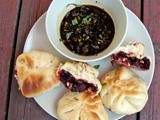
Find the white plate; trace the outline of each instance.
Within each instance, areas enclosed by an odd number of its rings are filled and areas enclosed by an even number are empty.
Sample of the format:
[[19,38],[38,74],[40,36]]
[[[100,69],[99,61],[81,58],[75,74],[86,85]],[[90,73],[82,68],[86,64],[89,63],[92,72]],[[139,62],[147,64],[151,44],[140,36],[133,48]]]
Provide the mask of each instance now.
[[[155,63],[155,58],[153,46],[152,42],[148,33],[146,29],[139,19],[138,19],[134,13],[133,13],[128,9],[127,8],[128,19],[129,23],[128,30],[125,40],[123,44],[125,44],[129,42],[130,41],[139,41],[145,44],[145,54],[149,56],[151,56],[152,61],[150,70],[148,71],[142,71],[132,70],[135,72],[145,80],[149,89],[149,87],[151,83],[154,71]],[[41,50],[50,52],[60,57],[64,61],[68,60],[67,59],[56,51],[52,46],[47,37],[45,29],[45,15],[47,14],[44,14],[44,15],[40,17],[31,30],[26,40],[26,42],[24,48],[24,52],[27,52],[33,50]],[[36,97],[34,98],[37,103],[48,113],[52,116],[56,118],[57,118],[56,111],[58,99],[59,100],[64,94],[66,90],[62,84],[54,89],[38,97]],[[100,65],[99,71],[100,73],[99,78],[101,78],[108,70],[113,69],[113,66],[111,66],[110,60],[109,58],[98,61],[89,63],[92,65]],[[114,120],[123,117],[123,115],[118,115],[107,110],[107,111],[109,114],[110,120]]]

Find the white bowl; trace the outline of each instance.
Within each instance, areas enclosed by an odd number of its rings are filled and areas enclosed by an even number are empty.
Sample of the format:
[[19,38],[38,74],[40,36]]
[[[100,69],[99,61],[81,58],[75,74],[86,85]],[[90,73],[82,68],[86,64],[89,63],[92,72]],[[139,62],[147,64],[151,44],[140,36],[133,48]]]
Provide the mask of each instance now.
[[[127,15],[125,7],[121,0],[53,0],[53,2],[51,3],[47,12],[45,24],[46,28],[47,35],[51,43],[58,52],[59,52],[66,57],[70,59],[78,61],[89,62],[99,60],[107,57],[113,53],[116,48],[120,46],[124,39],[127,32],[127,25],[128,27],[127,19]],[[76,54],[72,52],[67,48],[65,46],[60,40],[60,25],[62,20],[66,14],[68,12],[76,6],[70,5],[67,7],[68,4],[72,4],[71,3],[77,4],[92,5],[99,7],[105,10],[111,17],[114,23],[115,29],[115,34],[113,39],[111,43],[108,48],[107,48],[102,52],[101,52],[96,55],[88,56],[84,56]]]

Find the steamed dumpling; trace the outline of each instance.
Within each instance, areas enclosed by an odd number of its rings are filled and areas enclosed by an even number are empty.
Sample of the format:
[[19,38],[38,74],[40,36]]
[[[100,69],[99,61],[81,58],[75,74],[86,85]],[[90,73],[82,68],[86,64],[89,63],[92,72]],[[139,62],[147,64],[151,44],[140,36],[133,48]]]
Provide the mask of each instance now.
[[59,58],[58,57],[53,55],[50,53],[33,50],[33,51],[25,53],[23,53],[20,55],[18,57],[16,61],[15,71],[16,71],[15,77],[16,77],[19,87],[19,88],[24,96],[29,98],[41,95],[52,89],[56,87],[61,83],[56,75],[56,73],[57,69],[61,62]]
[[101,100],[99,96],[97,96],[93,98],[88,94],[84,92],[80,93],[68,91],[59,101],[58,104],[57,114],[60,120],[108,120],[108,115],[104,108],[104,107]]
[[101,86],[102,87],[100,82],[97,78],[99,74],[98,70],[94,68],[90,65],[86,63],[80,62],[66,62],[65,64],[60,67],[57,71],[57,74],[59,79],[65,86],[65,87],[73,92],[84,92],[84,91],[88,93],[93,97],[97,95],[98,95],[101,90]]
[[116,50],[111,56],[111,62],[113,63],[117,63],[125,66],[129,68],[134,68],[136,69],[145,71],[150,69],[151,61],[151,60],[150,56],[148,56],[144,55],[144,47],[145,47],[143,43],[139,42],[128,42],[130,43],[124,46],[122,46],[117,49]]
[[102,79],[101,81],[102,85],[102,90],[100,94],[101,97],[104,105],[113,112],[117,113],[118,114],[123,114],[127,115],[132,114],[138,112],[143,108],[146,103],[148,99],[147,87],[144,81],[138,76],[126,67],[119,67],[107,73],[106,74]]

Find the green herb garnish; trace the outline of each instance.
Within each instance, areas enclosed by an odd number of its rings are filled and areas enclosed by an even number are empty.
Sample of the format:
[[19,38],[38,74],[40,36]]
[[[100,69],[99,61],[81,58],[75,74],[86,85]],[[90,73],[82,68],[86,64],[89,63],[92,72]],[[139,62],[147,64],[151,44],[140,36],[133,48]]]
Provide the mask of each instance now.
[[[110,16],[102,9],[95,6],[89,5],[79,5],[72,3],[73,4],[69,4],[66,6],[73,5],[76,7],[69,11],[63,19],[60,28],[60,32],[61,38],[64,40],[61,40],[68,49],[73,52],[73,51],[77,54],[85,56],[96,55],[106,49],[110,44],[111,43],[114,36],[114,25],[112,20]],[[96,69],[98,67],[97,65]]]
[[95,69],[99,69],[100,65],[95,65],[93,66]]
[[74,25],[78,24],[78,22],[77,18],[76,18],[72,20],[72,25]]
[[85,25],[91,24],[91,20],[93,19],[88,16],[87,16],[82,19],[82,23],[87,24]]
[[72,34],[74,32],[70,32],[66,34],[66,39],[68,40]]

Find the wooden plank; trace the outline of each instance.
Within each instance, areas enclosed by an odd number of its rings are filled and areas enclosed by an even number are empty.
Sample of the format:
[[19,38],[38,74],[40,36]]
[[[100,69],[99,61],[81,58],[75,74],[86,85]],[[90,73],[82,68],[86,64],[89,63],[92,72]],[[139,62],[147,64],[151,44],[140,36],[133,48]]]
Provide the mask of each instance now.
[[155,52],[155,62],[156,60],[155,67],[155,71],[153,79],[151,86],[149,90],[149,99],[147,104],[143,110],[142,111],[140,115],[140,120],[159,120],[160,118],[160,93],[159,89],[160,83],[160,76],[159,78],[160,68],[160,34],[159,30],[160,26],[160,1],[158,0],[152,0],[154,1],[149,0],[145,0],[144,3],[144,11],[143,16],[144,20],[144,24],[149,32],[149,33],[151,36],[152,41],[154,46]]
[[[12,78],[12,84],[10,98],[10,104],[8,116],[8,120],[54,120],[54,118],[49,115],[42,109],[40,107],[35,101],[34,99],[27,99],[21,95],[20,91],[18,91],[18,86],[15,78],[13,76]],[[18,31],[18,35],[16,47],[16,51],[15,60],[20,53],[22,53],[23,47],[27,36],[31,28],[36,21],[48,8],[48,7],[52,0],[23,0],[21,9],[19,26]]]
[[16,28],[16,18],[18,11],[18,6],[19,8],[18,2],[20,1],[16,0],[8,0],[6,3],[6,0],[0,0],[1,7],[0,8],[0,88],[1,92],[0,97],[0,120],[5,120],[7,114],[8,98],[8,92],[10,85],[11,80],[10,79],[10,68],[12,65],[12,50],[14,46],[14,35]]
[[135,14],[140,18],[141,16],[141,0],[122,0],[127,8],[128,8]]

